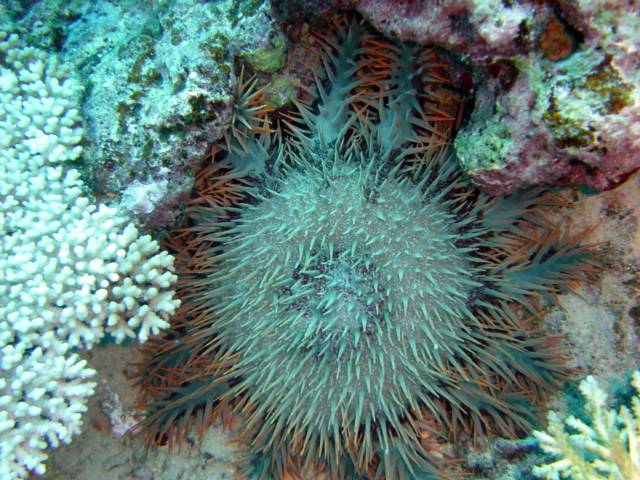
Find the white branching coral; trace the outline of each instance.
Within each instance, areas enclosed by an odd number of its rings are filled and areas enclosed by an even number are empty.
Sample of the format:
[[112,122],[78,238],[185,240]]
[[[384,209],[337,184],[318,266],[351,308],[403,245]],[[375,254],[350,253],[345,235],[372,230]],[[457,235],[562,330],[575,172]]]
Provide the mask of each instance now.
[[596,380],[589,375],[579,386],[586,402],[586,411],[591,421],[587,423],[573,416],[568,417],[563,421],[557,413],[550,412],[548,418],[548,428],[546,432],[538,431],[533,432],[543,450],[559,458],[554,462],[534,468],[533,474],[548,480],[568,479],[577,480],[640,480],[640,370],[633,373],[632,384],[638,393],[631,401],[631,410],[624,405],[617,412],[607,407],[607,395],[598,385]]
[[136,228],[111,207],[93,205],[76,170],[63,168],[63,163],[80,159],[82,130],[76,104],[80,88],[55,57],[33,48],[20,48],[18,36],[0,31],[0,479],[26,478],[32,472],[43,473],[46,448],[69,442],[81,425],[81,415],[95,386],[89,379],[94,373],[75,351],[81,348],[89,348],[108,334],[119,342],[129,337],[142,341],[168,325],[167,320],[179,305],[171,289],[176,277],[173,272],[173,257],[159,250],[158,244],[148,236],[140,236]]

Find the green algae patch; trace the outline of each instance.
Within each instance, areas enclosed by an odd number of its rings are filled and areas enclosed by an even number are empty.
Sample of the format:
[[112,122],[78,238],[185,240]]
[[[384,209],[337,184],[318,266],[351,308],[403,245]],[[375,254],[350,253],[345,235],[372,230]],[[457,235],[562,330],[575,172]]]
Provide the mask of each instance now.
[[624,80],[611,63],[611,59],[602,53],[594,50],[583,50],[556,64],[544,61],[533,61],[526,71],[532,88],[536,93],[535,116],[549,127],[552,135],[558,146],[569,151],[574,148],[583,148],[597,142],[593,126],[596,122],[600,122],[603,116],[617,113],[633,103],[633,86]]

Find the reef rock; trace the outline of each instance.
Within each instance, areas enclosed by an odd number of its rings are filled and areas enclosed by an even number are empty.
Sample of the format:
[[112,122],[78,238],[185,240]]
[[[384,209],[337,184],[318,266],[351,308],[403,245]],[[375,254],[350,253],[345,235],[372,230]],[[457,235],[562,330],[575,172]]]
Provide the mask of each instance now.
[[[356,8],[371,22],[386,33],[423,44],[435,44],[457,53],[470,64],[478,87],[473,114],[456,139],[455,146],[460,162],[477,185],[490,193],[509,193],[524,187],[540,184],[575,184],[605,190],[619,183],[640,166],[640,73],[640,2],[604,1],[561,1],[557,12],[542,2],[503,2],[495,0],[454,0],[439,2],[393,2],[386,0],[361,0]],[[514,73],[511,79],[504,76],[505,71]]]
[[640,165],[640,95],[637,72],[632,80],[615,66],[610,56],[596,48],[583,48],[561,61],[553,62],[534,52],[522,60],[519,72],[512,86],[505,92],[495,80],[486,81],[477,92],[475,108],[468,123],[459,133],[455,141],[458,157],[468,173],[481,188],[492,193],[509,193],[520,188],[538,184],[581,184],[600,189],[607,189],[621,182]]

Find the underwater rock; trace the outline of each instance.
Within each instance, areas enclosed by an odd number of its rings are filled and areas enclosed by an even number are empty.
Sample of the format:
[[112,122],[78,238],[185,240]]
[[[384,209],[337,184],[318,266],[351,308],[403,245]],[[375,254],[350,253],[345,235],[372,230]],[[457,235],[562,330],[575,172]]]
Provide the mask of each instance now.
[[468,124],[463,128],[456,139],[455,146],[461,163],[477,185],[492,194],[503,194],[537,184],[557,184],[586,185],[598,189],[608,189],[618,184],[640,166],[640,92],[637,87],[639,78],[637,71],[630,78],[616,67],[610,56],[596,48],[582,48],[564,60],[553,62],[536,53],[531,54],[518,65],[520,71],[509,91],[503,92],[496,81],[487,81],[477,92],[475,109]]
[[640,92],[636,86],[637,80],[626,77],[611,63],[611,58],[596,49],[583,49],[561,61],[553,62],[536,53],[530,55],[518,65],[520,71],[509,91],[503,92],[499,83],[494,80],[487,81],[477,91],[475,108],[468,123],[461,131],[455,141],[458,156],[463,166],[478,186],[491,193],[502,194],[537,184],[582,184],[598,189],[607,189],[619,183],[640,166],[640,128],[637,123],[640,116]]
[[[577,184],[605,190],[618,184],[640,166],[640,93],[636,85],[640,84],[640,23],[638,2],[616,2],[562,1],[558,13],[542,2],[460,1],[439,2],[435,5],[412,2],[395,3],[384,0],[364,0],[358,3],[358,10],[377,27],[389,34],[424,44],[434,44],[458,53],[476,69],[475,76],[479,85],[474,113],[459,135],[455,144],[461,163],[478,187],[492,194],[506,194],[525,187],[542,184]],[[495,77],[496,65],[506,60],[516,68],[517,76],[512,83],[497,82]]]
[[457,52],[468,58],[472,64],[490,63],[497,57],[508,57],[522,50],[523,36],[527,35],[527,25],[533,20],[536,10],[534,6],[524,2],[503,2],[499,0],[449,0],[437,2],[378,0],[362,0],[356,3],[358,11],[377,28],[391,36],[420,43],[440,46]]
[[[436,2],[376,0],[361,0],[348,2],[320,2],[326,10],[330,4],[355,8],[378,29],[389,36],[447,49],[470,66],[476,88],[474,111],[458,136],[455,145],[462,166],[480,189],[493,194],[507,194],[532,185],[585,185],[598,189],[607,189],[618,184],[640,166],[640,93],[636,85],[640,84],[640,3],[616,1],[603,2],[579,1],[542,2],[538,1],[450,0]],[[302,12],[293,8],[294,0],[274,1],[281,11]],[[289,21],[298,18],[292,13]]]
[[[580,0],[560,0],[556,3],[565,19],[583,35],[585,44],[590,46],[603,45],[609,53],[621,61],[623,56],[630,60],[635,58],[635,67],[638,67],[638,51],[640,47],[640,35],[638,35],[638,25],[640,21],[640,3],[636,0],[627,1],[619,0],[602,1]],[[624,62],[613,60],[617,67],[621,68]]]
[[528,43],[530,25],[539,21],[538,17],[546,11],[546,7],[527,2],[503,2],[499,0],[451,0],[437,1],[403,0],[318,0],[311,2],[296,0],[272,0],[274,12],[283,23],[293,23],[303,21],[319,22],[336,9],[347,8],[356,10],[378,30],[390,37],[426,45],[436,45],[460,54],[472,64],[477,65],[494,62],[496,58],[506,58],[522,51]]

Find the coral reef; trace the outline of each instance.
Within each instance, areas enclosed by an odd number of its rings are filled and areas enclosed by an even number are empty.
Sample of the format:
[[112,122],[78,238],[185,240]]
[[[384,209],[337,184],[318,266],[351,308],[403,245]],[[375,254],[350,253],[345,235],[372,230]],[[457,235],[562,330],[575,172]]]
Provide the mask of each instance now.
[[192,423],[203,429],[214,418],[232,410],[245,418],[244,432],[253,449],[264,457],[261,465],[280,479],[298,470],[325,470],[334,478],[343,478],[349,470],[373,478],[428,478],[450,474],[447,444],[469,435],[513,435],[528,430],[535,421],[535,404],[560,384],[566,371],[553,339],[538,332],[531,318],[539,313],[539,304],[589,275],[595,266],[589,249],[548,222],[547,213],[565,200],[537,190],[502,199],[489,197],[475,190],[449,154],[448,144],[456,124],[460,100],[448,87],[446,63],[433,49],[385,41],[358,22],[339,17],[331,34],[314,33],[316,47],[307,62],[317,83],[297,103],[297,112],[276,112],[281,129],[270,133],[258,92],[239,91],[234,126],[219,154],[201,171],[187,225],[171,237],[179,259],[182,306],[169,333],[151,344],[148,363],[141,371],[141,383],[147,394],[148,414],[143,424],[152,441],[178,442]]
[[[45,449],[67,443],[79,433],[91,394],[104,389],[95,410],[110,415],[111,427],[92,416],[84,434],[101,430],[106,448],[131,452],[115,459],[88,441],[75,464],[53,463],[72,479],[96,457],[105,471],[131,478],[195,476],[186,464],[210,474],[289,478],[456,476],[459,464],[476,476],[530,476],[532,441],[495,440],[492,436],[527,433],[536,419],[536,408],[574,366],[603,380],[638,365],[639,271],[637,216],[639,175],[625,180],[640,164],[640,3],[635,0],[446,0],[442,1],[338,0],[162,0],[155,2],[99,0],[6,0],[0,4],[0,31],[10,24],[32,48],[18,48],[17,38],[3,34],[0,49],[0,158],[0,477],[17,478],[44,471]],[[126,402],[113,404],[102,383],[113,365],[104,358],[98,383],[91,360],[102,338],[145,340],[165,326],[175,308],[173,259],[129,223],[129,217],[159,229],[186,215],[186,223],[167,240],[179,258],[181,307],[168,333],[151,341],[141,379],[147,398],[146,438],[166,446],[143,454],[138,438],[104,439],[129,427],[139,414]],[[570,198],[536,190],[499,199],[489,197],[545,183],[611,189],[626,180],[621,188],[586,200],[570,214],[558,211]],[[590,249],[581,246],[582,237],[559,229],[571,216],[600,243],[606,270],[597,284],[576,285],[593,270]],[[359,23],[340,23],[331,34],[322,34],[336,9],[356,9],[383,34],[422,45],[386,41]],[[198,434],[205,437],[201,447],[169,457],[174,443],[193,445]],[[257,76],[260,89],[243,80],[240,65]],[[477,439],[488,440],[489,450],[469,456]],[[221,453],[211,445],[225,437],[234,452]],[[218,435],[231,422],[242,438]],[[58,60],[80,72],[81,88]],[[90,190],[109,205],[94,205]],[[556,433],[571,429],[557,418]],[[545,335],[542,326],[564,337]]]
[[[640,148],[638,75],[640,26],[638,2],[606,1],[559,2],[479,0],[451,0],[436,2],[373,0],[348,0],[301,2],[295,0],[202,2],[171,0],[152,5],[135,2],[60,2],[49,0],[25,7],[14,1],[5,9],[33,39],[56,49],[81,72],[88,87],[82,109],[90,127],[88,150],[95,160],[88,173],[98,194],[119,198],[131,183],[146,186],[155,193],[141,203],[126,201],[126,207],[146,224],[162,226],[173,222],[180,212],[179,203],[187,196],[193,181],[190,168],[221,135],[231,116],[230,86],[235,57],[257,70],[272,73],[283,67],[287,43],[271,13],[291,32],[290,26],[306,20],[325,21],[329,12],[338,8],[354,8],[387,35],[448,49],[474,69],[475,112],[456,140],[459,159],[477,186],[489,193],[502,194],[538,184],[583,184],[599,189],[612,188],[637,168]],[[291,83],[286,75],[274,80],[274,103],[290,100]]]
[[640,453],[638,446],[640,439],[640,370],[633,373],[632,383],[637,393],[631,400],[631,407],[623,406],[617,411],[607,406],[607,396],[593,377],[589,376],[580,383],[580,390],[586,402],[585,408],[589,420],[585,421],[574,416],[563,419],[555,412],[550,412],[548,416],[548,426],[546,431],[533,431],[544,451],[554,456],[555,460],[547,464],[535,467],[532,472],[539,477],[549,480],[557,480],[561,478],[576,480],[634,480],[640,478]]
[[46,448],[69,442],[79,429],[87,397],[93,393],[95,384],[88,379],[94,373],[76,353],[78,349],[96,344],[107,334],[119,342],[132,336],[142,341],[168,325],[167,320],[179,305],[171,288],[177,277],[173,274],[173,259],[149,236],[143,236],[112,207],[92,205],[77,170],[64,168],[64,164],[80,160],[82,132],[78,109],[79,85],[55,56],[31,47],[21,47],[17,35],[0,32],[0,407],[0,476],[4,479],[25,478],[29,472],[43,473]]
[[[86,123],[85,152],[94,160],[83,167],[90,186],[100,198],[120,200],[127,194],[123,206],[146,225],[159,227],[174,222],[180,211],[180,205],[188,195],[193,185],[192,167],[203,157],[211,144],[219,140],[230,119],[235,58],[240,56],[257,69],[276,70],[283,61],[287,41],[274,30],[268,2],[229,0],[210,2],[187,0],[167,0],[152,2],[102,0],[95,2],[61,2],[50,0],[36,3],[26,10],[16,13],[16,24],[35,44],[58,49],[62,59],[77,70],[85,87],[81,110]],[[141,184],[154,193],[141,203],[131,202],[128,188],[138,189]]]

